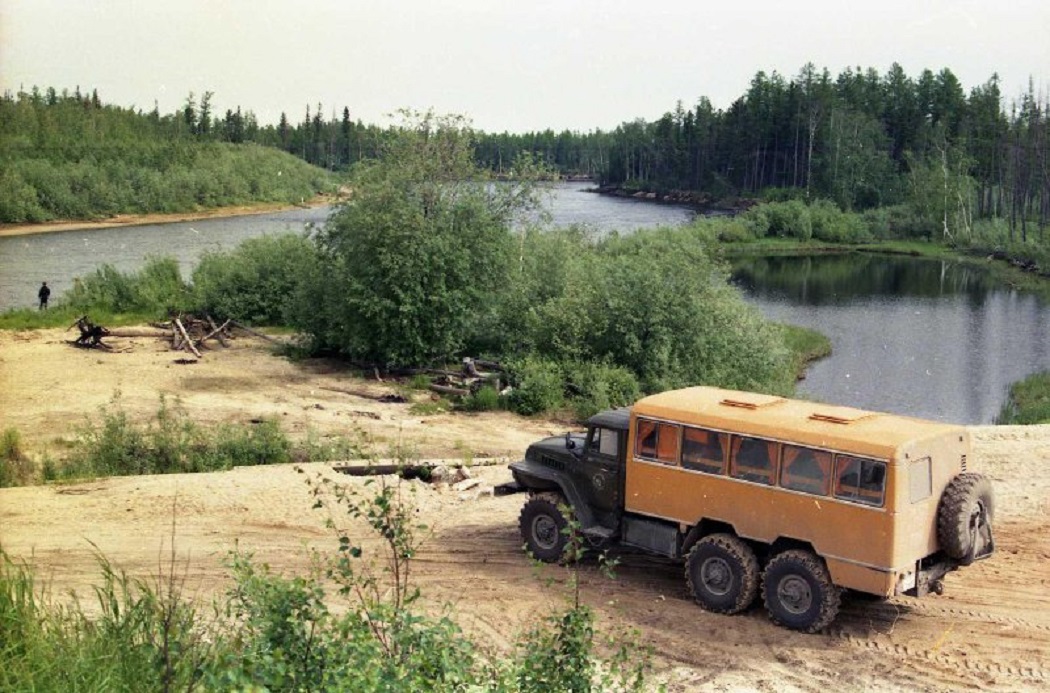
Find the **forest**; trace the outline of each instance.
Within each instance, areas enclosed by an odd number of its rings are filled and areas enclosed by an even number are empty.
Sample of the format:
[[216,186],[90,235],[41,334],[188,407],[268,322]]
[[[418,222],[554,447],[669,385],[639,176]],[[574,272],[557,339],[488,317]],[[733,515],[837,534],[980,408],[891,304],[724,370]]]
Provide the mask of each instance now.
[[[561,176],[584,176],[624,193],[647,191],[702,203],[735,205],[740,200],[830,200],[846,212],[909,205],[919,213],[911,234],[953,242],[972,235],[974,220],[1002,220],[1008,242],[1027,243],[1033,231],[1040,242],[1050,219],[1050,93],[1002,94],[997,75],[967,91],[949,68],[909,76],[898,63],[882,74],[873,68],[848,68],[836,75],[807,63],[794,77],[757,72],[744,93],[725,109],[716,109],[705,96],[689,107],[680,102],[656,121],[628,120],[611,131],[574,132],[488,133],[471,129],[477,164],[501,177],[507,175],[524,152]],[[252,200],[299,199],[325,185],[323,174],[274,160],[261,163],[259,148],[282,151],[328,172],[347,172],[355,163],[376,158],[396,129],[353,120],[349,106],[307,105],[296,123],[283,112],[277,124],[260,124],[251,110],[214,111],[212,91],[188,95],[182,109],[170,115],[102,104],[98,94],[34,89],[0,97],[1,222],[36,221],[57,217],[81,218],[122,212],[169,211]],[[260,174],[275,166],[294,177],[277,182]]]

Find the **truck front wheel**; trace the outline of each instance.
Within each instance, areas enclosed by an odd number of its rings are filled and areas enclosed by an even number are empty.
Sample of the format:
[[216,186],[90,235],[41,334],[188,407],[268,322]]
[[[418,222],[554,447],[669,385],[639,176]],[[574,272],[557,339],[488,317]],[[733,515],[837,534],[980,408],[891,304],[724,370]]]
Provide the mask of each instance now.
[[742,540],[731,534],[713,534],[705,537],[695,544],[689,552],[686,561],[686,575],[690,589],[697,603],[709,611],[725,614],[736,614],[747,608],[756,598],[758,587],[759,565],[753,550]]
[[568,517],[559,509],[567,506],[565,499],[559,494],[551,492],[536,493],[526,502],[520,514],[519,526],[527,551],[536,558],[545,562],[554,562],[560,560],[568,543]]

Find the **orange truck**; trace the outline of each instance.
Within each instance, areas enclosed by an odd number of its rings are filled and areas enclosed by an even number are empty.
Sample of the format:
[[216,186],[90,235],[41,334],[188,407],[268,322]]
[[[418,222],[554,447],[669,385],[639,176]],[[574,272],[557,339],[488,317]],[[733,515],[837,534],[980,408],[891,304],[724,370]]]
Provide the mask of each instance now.
[[747,609],[760,595],[773,622],[800,631],[815,632],[829,625],[837,614],[843,589],[885,598],[900,595],[920,596],[942,591],[945,574],[992,555],[994,502],[990,480],[967,469],[972,457],[968,430],[962,426],[767,395],[695,386],[645,397],[628,409],[610,410],[590,418],[585,432],[534,442],[523,460],[510,465],[517,486],[530,494],[521,514],[520,527],[528,551],[543,561],[561,561],[573,530],[592,547],[623,545],[683,561],[689,588],[698,605],[710,611],[731,615]]

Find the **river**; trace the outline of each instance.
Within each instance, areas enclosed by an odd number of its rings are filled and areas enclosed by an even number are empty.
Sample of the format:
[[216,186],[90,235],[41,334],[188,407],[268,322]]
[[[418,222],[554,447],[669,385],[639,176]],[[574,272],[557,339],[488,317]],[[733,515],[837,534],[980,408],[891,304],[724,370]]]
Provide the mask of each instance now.
[[[834,355],[813,365],[798,388],[801,395],[835,403],[974,425],[992,422],[1000,408],[1009,384],[1039,370],[1050,369],[1050,308],[1039,298],[996,283],[982,268],[960,263],[862,254],[804,257],[741,258],[734,261],[734,281],[768,318],[816,329],[831,338]],[[0,310],[33,305],[40,281],[48,281],[56,298],[72,286],[73,277],[87,275],[106,262],[123,271],[136,270],[150,256],[175,256],[186,278],[204,252],[230,249],[249,237],[284,232],[306,232],[311,225],[323,225],[330,209],[316,208],[242,217],[154,225],[0,238]],[[548,205],[554,225],[581,224],[601,233],[684,223],[694,216],[688,207],[601,196],[586,192],[587,184],[565,183],[554,186]]]
[[991,424],[1000,410],[1010,384],[1040,370],[1050,369],[1050,309],[1039,297],[1013,289],[995,281],[986,269],[967,263],[907,257],[854,253],[838,255],[742,258],[734,260],[734,281],[768,318],[816,329],[831,339],[833,355],[812,365],[798,388],[799,394],[824,401],[958,423]]
[[[184,277],[188,278],[202,255],[209,251],[228,250],[251,237],[286,232],[304,232],[312,225],[323,225],[331,210],[328,206],[256,215],[116,228],[58,232],[24,236],[0,237],[0,311],[35,305],[37,288],[47,280],[54,300],[72,287],[74,278],[88,275],[105,263],[123,272],[137,270],[151,256],[173,257],[178,261]],[[576,224],[586,226],[600,233],[616,230],[627,231],[646,227],[680,224],[694,217],[691,209],[682,205],[658,204],[598,195],[587,191],[591,184],[577,182],[553,184],[545,202],[553,224],[560,226]]]

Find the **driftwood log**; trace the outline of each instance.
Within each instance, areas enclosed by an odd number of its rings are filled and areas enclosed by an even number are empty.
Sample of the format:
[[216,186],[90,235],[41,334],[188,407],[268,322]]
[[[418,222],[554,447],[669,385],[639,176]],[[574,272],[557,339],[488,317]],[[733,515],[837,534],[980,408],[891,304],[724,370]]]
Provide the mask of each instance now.
[[173,322],[178,329],[184,341],[185,346],[199,359],[201,355],[199,351],[190,338],[182,322],[179,318],[175,318]]
[[270,336],[252,329],[232,320],[228,320],[227,323],[232,326],[244,331],[252,335],[276,344],[282,344],[281,341]]

